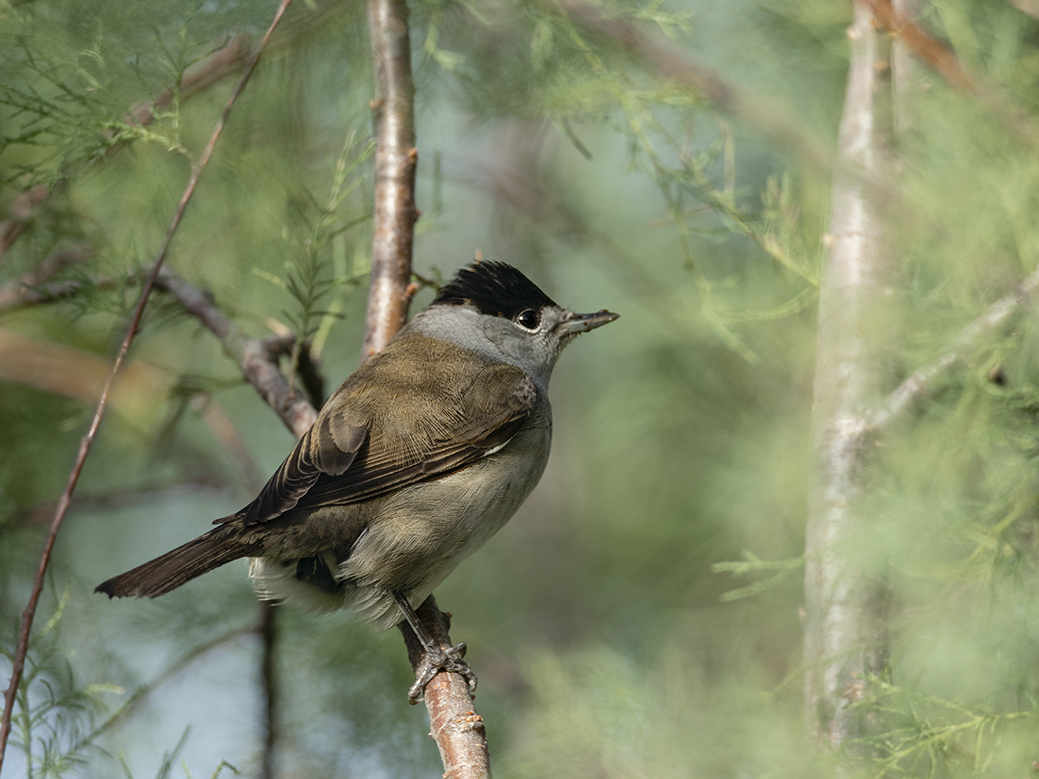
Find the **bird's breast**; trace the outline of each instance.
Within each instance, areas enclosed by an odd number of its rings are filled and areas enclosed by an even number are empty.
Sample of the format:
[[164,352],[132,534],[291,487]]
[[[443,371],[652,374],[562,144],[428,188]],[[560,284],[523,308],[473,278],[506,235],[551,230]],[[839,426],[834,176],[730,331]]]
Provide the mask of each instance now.
[[538,424],[527,424],[501,449],[464,468],[433,480],[405,488],[394,494],[373,502],[371,520],[365,533],[341,567],[341,575],[365,585],[391,590],[429,594],[466,557],[481,546],[512,517],[540,480],[547,462],[551,439],[551,425],[541,418]]

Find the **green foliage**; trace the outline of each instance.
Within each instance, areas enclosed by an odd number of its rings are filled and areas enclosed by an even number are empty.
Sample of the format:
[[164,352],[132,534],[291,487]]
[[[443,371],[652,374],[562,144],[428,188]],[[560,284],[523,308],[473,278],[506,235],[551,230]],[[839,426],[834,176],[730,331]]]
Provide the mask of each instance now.
[[[568,776],[583,777],[679,777],[733,773],[756,776],[831,777],[835,767],[823,757],[813,757],[800,727],[793,698],[766,705],[725,672],[708,676],[688,662],[688,647],[669,643],[651,661],[636,661],[599,645],[568,657],[540,656],[529,664],[529,676],[534,682],[534,700],[528,725],[521,733],[518,746],[499,773],[508,777]],[[718,671],[732,671],[722,659]]]
[[[66,589],[46,623],[38,628],[32,639],[24,674],[16,695],[16,707],[12,717],[12,747],[23,751],[27,777],[59,777],[87,762],[92,745],[89,733],[93,716],[104,709],[106,700],[118,688],[102,683],[94,683],[81,686],[77,683],[67,648],[61,645],[59,629],[69,595]],[[4,646],[4,655],[13,662],[13,642],[11,647]]]
[[347,296],[367,274],[367,259],[354,255],[352,267],[348,269],[344,242],[342,254],[335,254],[334,242],[350,229],[368,221],[370,214],[344,219],[339,213],[346,199],[361,187],[362,182],[356,171],[374,152],[374,142],[359,144],[352,132],[347,139],[333,167],[331,189],[327,201],[321,206],[316,217],[311,223],[303,212],[298,217],[305,234],[294,236],[291,242],[293,259],[285,263],[284,278],[256,267],[255,272],[286,291],[295,302],[297,309],[283,312],[290,329],[297,336],[289,368],[290,375],[295,375],[301,349],[312,340],[312,355],[318,358],[335,321],[340,317]]
[[[67,50],[45,39],[58,33],[54,21],[32,11],[13,11],[0,46],[3,51],[4,84],[0,89],[0,105],[7,109],[4,119],[5,133],[0,138],[0,158],[5,158],[5,174],[0,183],[27,189],[40,184],[52,185],[83,164],[99,162],[121,144],[144,141],[187,154],[179,139],[180,87],[186,70],[207,55],[207,45],[189,33],[200,6],[190,3],[171,44],[156,34],[157,56],[154,68],[144,69],[136,56],[119,63],[118,54],[125,52],[128,41],[106,28],[102,20],[95,21],[92,40],[77,41]],[[162,82],[172,84],[170,108],[156,112],[157,126],[143,126],[129,115],[127,80],[131,78],[147,91]]]
[[795,558],[790,560],[770,561],[761,560],[748,550],[743,550],[742,555],[744,559],[742,562],[726,562],[716,563],[711,566],[712,572],[717,573],[727,572],[737,576],[745,576],[751,573],[764,572],[774,572],[769,578],[758,581],[751,585],[726,592],[721,597],[722,602],[726,602],[748,597],[756,596],[779,583],[791,573],[802,570],[804,566],[803,558]]
[[[420,151],[416,271],[445,278],[474,254],[513,262],[574,310],[617,309],[622,320],[569,348],[553,380],[555,455],[541,487],[517,519],[437,591],[482,678],[479,701],[499,776],[833,776],[836,758],[817,755],[803,727],[801,616],[817,296],[829,222],[829,177],[779,145],[769,126],[723,112],[679,78],[664,78],[605,36],[590,33],[561,6],[420,0],[412,5]],[[73,593],[41,612],[15,727],[28,775],[191,775],[254,770],[259,748],[253,601],[241,569],[223,569],[158,602],[104,602],[88,595],[95,583],[193,536],[246,501],[241,450],[270,472],[292,443],[208,334],[167,299],[153,299],[131,359],[168,379],[141,417],[108,420],[79,490],[99,503],[74,511],[58,542],[54,578]],[[869,725],[862,776],[1026,776],[1032,764],[1039,675],[1039,481],[1039,328],[1027,310],[1004,332],[982,343],[875,455],[862,532],[844,550],[890,583],[891,669],[856,706]],[[237,74],[186,95],[181,82],[234,32],[262,30],[274,4],[33,1],[0,8],[0,209],[15,213],[33,185],[61,183],[24,220],[25,231],[3,255],[0,284],[14,281],[68,247],[86,256],[47,280],[74,283],[75,295],[0,315],[0,328],[97,358],[113,353],[138,285]],[[296,344],[289,372],[307,343],[328,379],[339,380],[357,365],[371,211],[370,62],[361,5],[296,4],[234,113],[170,254],[171,269],[212,293],[220,309],[252,336],[291,331]],[[884,368],[892,385],[940,356],[958,332],[1036,268],[1039,167],[1033,145],[988,106],[923,70],[899,139],[886,228],[901,271]],[[403,704],[409,673],[395,632],[379,637],[345,617],[302,615],[285,607],[278,647],[284,774],[434,776],[440,773],[422,713]],[[851,3],[840,0],[608,3],[602,13],[666,38],[685,59],[741,88],[761,117],[789,116],[805,145],[827,155],[842,107]],[[50,395],[37,374],[0,384],[0,602],[7,657],[43,536],[39,518],[59,492],[90,410],[81,400]],[[947,39],[966,64],[1034,123],[1037,21],[1004,1],[924,3],[922,25]],[[228,657],[244,676],[215,683],[205,668]],[[141,105],[156,109],[150,124],[126,120]]]
[[981,710],[961,703],[926,696],[912,690],[900,688],[881,679],[869,678],[874,691],[869,701],[857,705],[868,716],[885,720],[878,734],[862,740],[874,753],[875,777],[894,776],[939,776],[954,773],[962,767],[967,775],[983,775],[993,768],[1000,751],[1004,748],[1003,737],[1010,730],[1019,738],[1025,729],[1031,729],[1026,720],[1036,718],[1033,711],[994,712]]

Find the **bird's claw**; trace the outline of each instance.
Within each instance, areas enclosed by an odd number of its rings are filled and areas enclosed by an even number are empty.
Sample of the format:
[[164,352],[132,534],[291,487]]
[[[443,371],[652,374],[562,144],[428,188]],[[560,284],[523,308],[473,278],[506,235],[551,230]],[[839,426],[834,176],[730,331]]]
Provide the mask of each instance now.
[[467,648],[465,642],[461,642],[450,648],[436,647],[434,651],[425,650],[419,668],[416,674],[416,680],[409,690],[408,697],[411,704],[416,704],[423,699],[426,686],[439,672],[449,672],[459,674],[466,680],[470,694],[474,695],[478,680],[467,662],[463,660]]

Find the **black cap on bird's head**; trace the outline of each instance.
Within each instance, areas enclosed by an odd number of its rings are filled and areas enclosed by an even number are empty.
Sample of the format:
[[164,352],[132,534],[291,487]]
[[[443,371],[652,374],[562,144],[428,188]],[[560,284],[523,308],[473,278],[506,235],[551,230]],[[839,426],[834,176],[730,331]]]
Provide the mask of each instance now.
[[464,305],[469,304],[485,315],[502,317],[510,319],[527,309],[539,310],[547,306],[559,308],[545,293],[518,270],[505,263],[490,261],[478,261],[461,270],[452,281],[440,289],[433,304]]

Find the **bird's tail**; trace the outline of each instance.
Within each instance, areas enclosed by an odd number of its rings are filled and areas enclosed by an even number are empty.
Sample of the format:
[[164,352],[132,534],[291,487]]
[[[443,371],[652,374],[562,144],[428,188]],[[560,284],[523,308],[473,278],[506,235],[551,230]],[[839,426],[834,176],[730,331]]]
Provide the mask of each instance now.
[[236,559],[253,555],[256,551],[238,539],[236,529],[226,525],[214,529],[191,541],[159,557],[100,584],[95,591],[114,597],[132,596],[153,598],[165,594],[199,576]]

